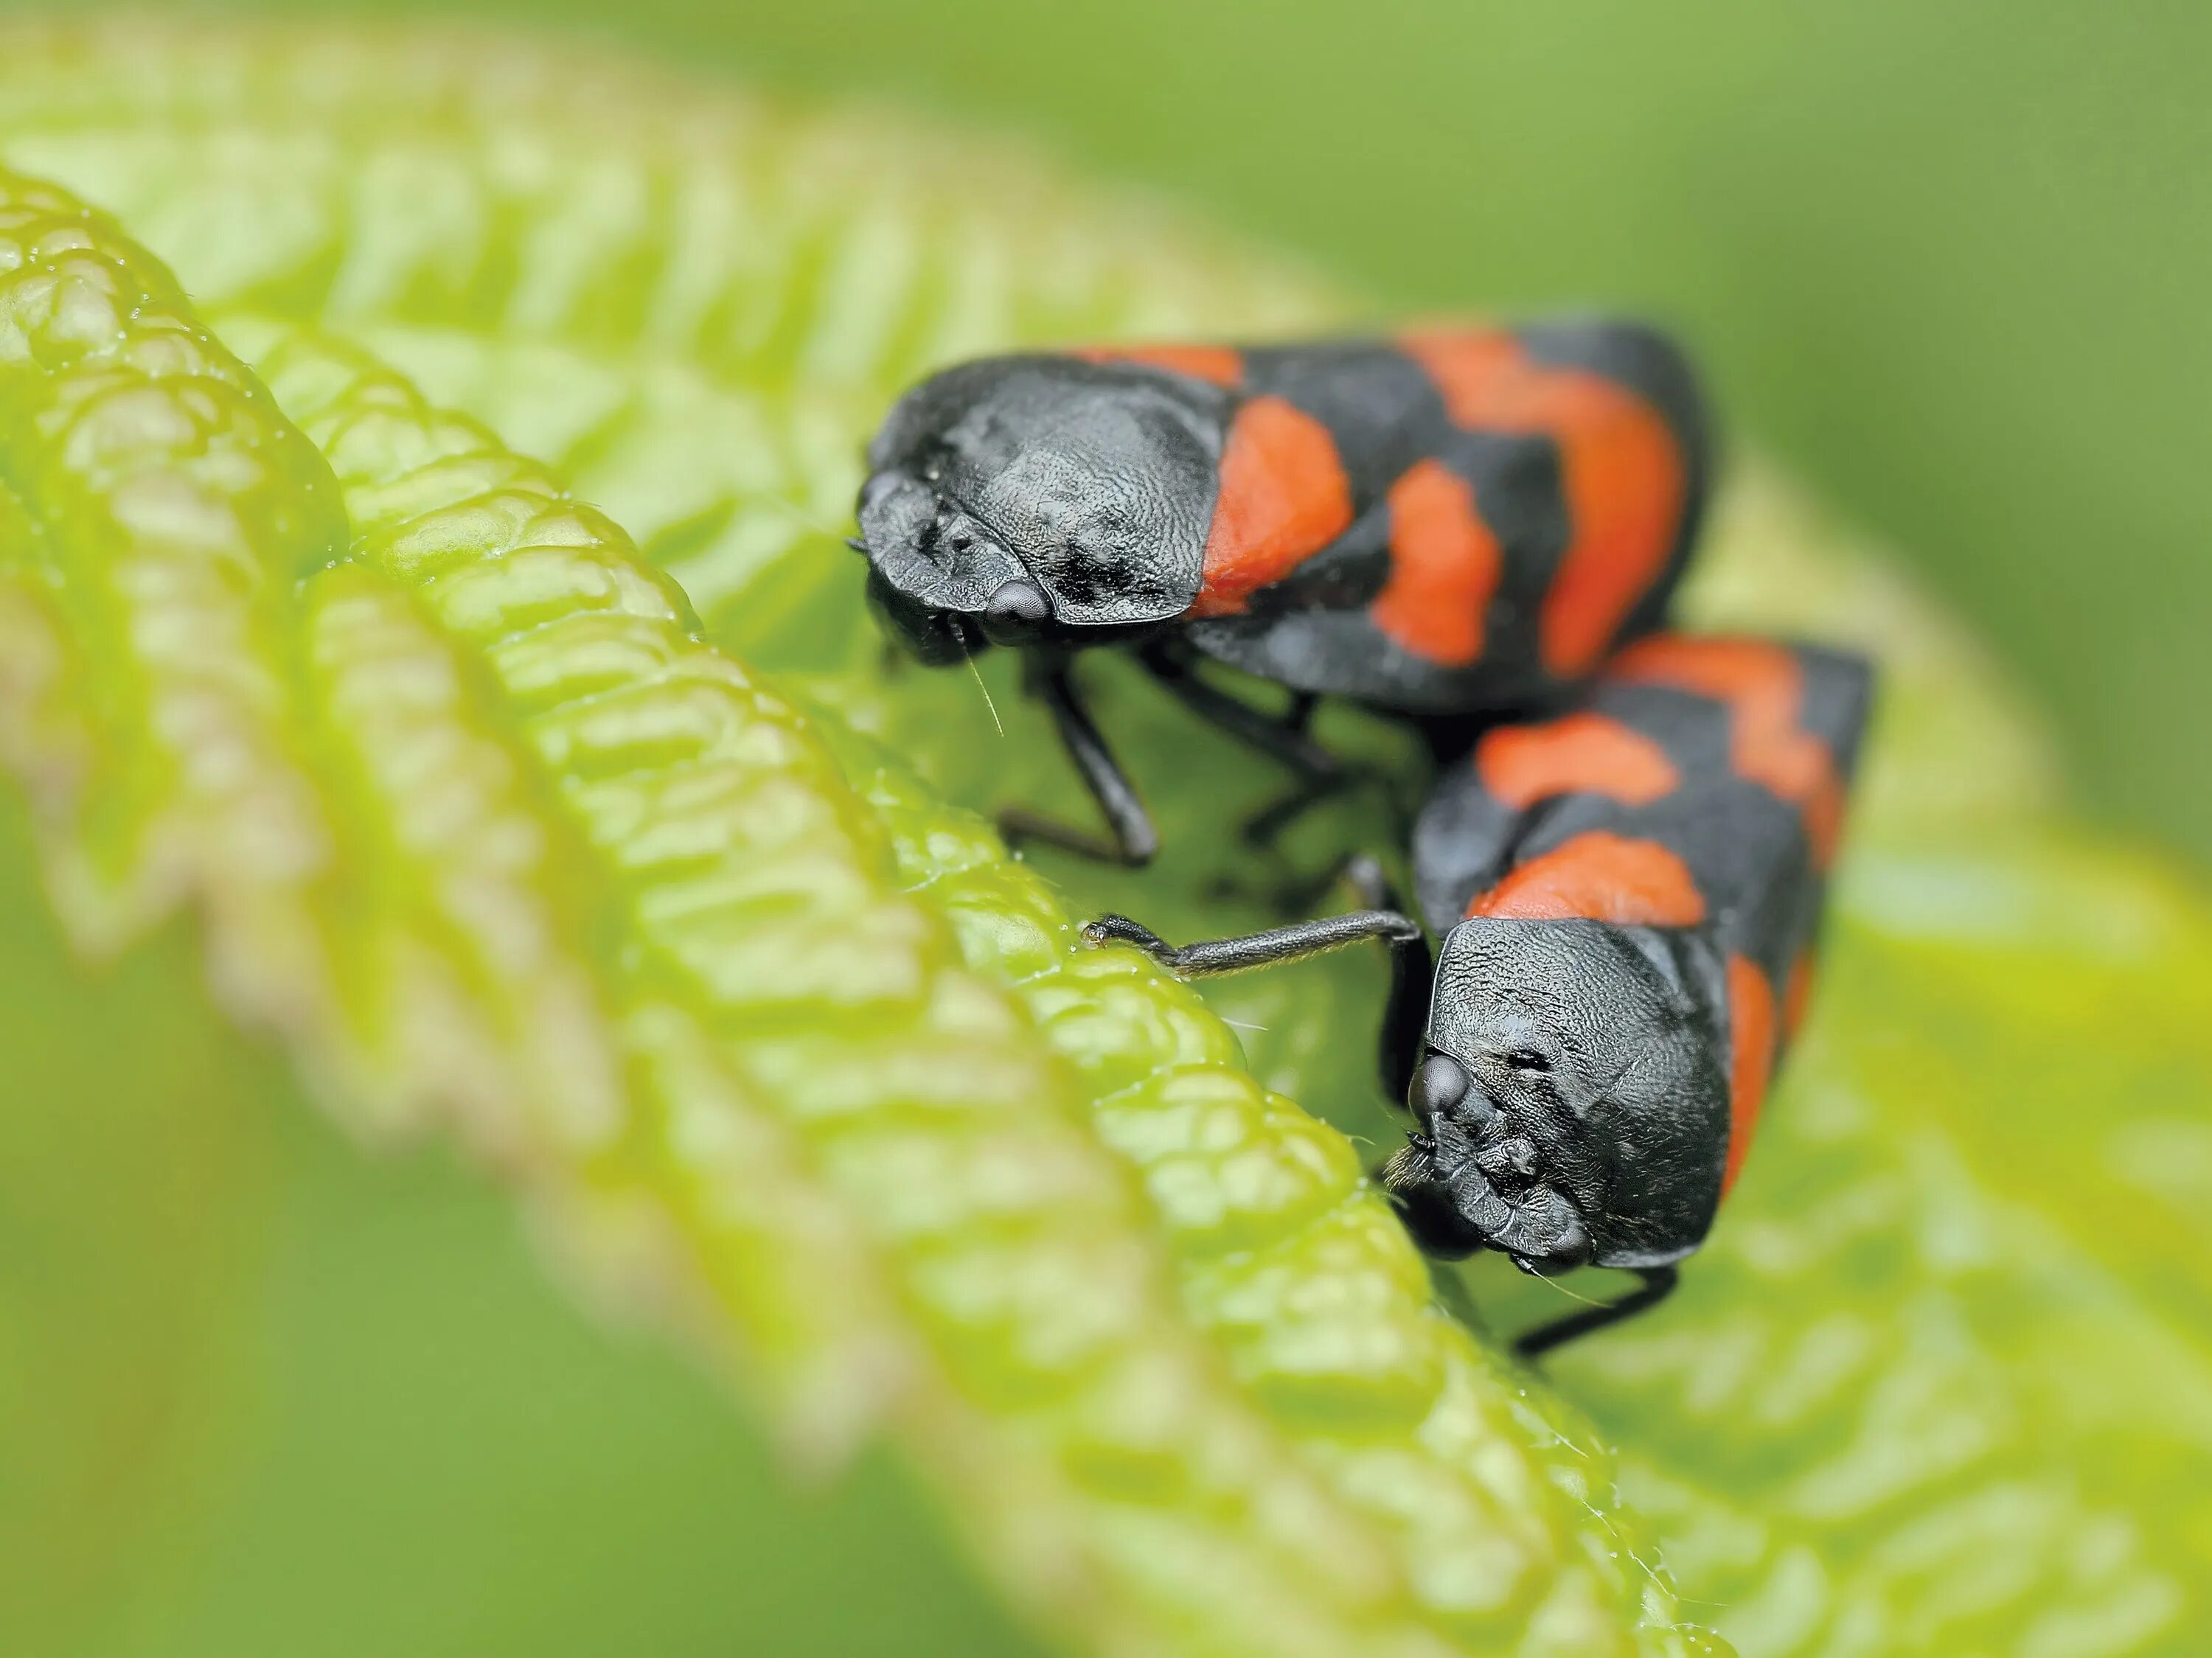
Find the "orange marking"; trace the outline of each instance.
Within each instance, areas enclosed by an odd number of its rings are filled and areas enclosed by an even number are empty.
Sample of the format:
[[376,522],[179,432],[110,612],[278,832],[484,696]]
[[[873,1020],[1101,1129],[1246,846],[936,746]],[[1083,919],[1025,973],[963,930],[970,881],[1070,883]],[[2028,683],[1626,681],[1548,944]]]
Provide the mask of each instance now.
[[1808,946],[1800,951],[1792,965],[1784,998],[1783,1029],[1784,1042],[1793,1040],[1807,1011],[1814,982],[1814,950]]
[[1804,687],[1801,665],[1786,648],[1760,641],[1664,635],[1638,641],[1623,650],[1607,672],[1624,680],[1666,684],[1726,703],[1731,716],[1731,763],[1739,775],[1760,785],[1800,810],[1815,869],[1827,868],[1841,835],[1845,793],[1827,745],[1799,726]]
[[1774,994],[1767,976],[1751,959],[1732,953],[1727,961],[1731,1052],[1730,1082],[1730,1132],[1722,1190],[1723,1197],[1734,1182],[1751,1141],[1763,1105],[1774,1059]]
[[1468,428],[1547,434],[1559,447],[1571,537],[1540,610],[1540,646],[1546,667],[1559,677],[1578,676],[1593,667],[1634,606],[1660,577],[1679,530],[1688,493],[1684,463],[1674,434],[1657,411],[1629,389],[1589,371],[1540,366],[1509,334],[1493,331],[1447,331],[1409,335],[1400,343],[1437,385],[1452,421]]
[[1671,793],[1680,784],[1680,774],[1659,743],[1609,717],[1583,711],[1540,725],[1497,727],[1485,734],[1475,750],[1475,767],[1487,792],[1516,810],[1550,797],[1577,793],[1601,793],[1630,807],[1647,805]]
[[1480,515],[1471,486],[1437,459],[1419,461],[1397,479],[1389,492],[1391,571],[1388,582],[1370,609],[1370,618],[1387,636],[1408,653],[1448,666],[1468,666],[1483,653],[1486,611],[1502,574],[1502,552],[1495,537]]
[[1242,385],[1245,367],[1240,353],[1233,348],[1212,345],[1160,343],[1081,348],[1071,355],[1097,363],[1133,362],[1178,373],[1231,389]]
[[1242,613],[1250,593],[1284,577],[1341,534],[1353,517],[1350,487],[1331,435],[1322,423],[1279,397],[1261,396],[1243,403],[1232,423],[1220,465],[1219,488],[1204,556],[1202,585],[1188,614],[1204,617]]
[[1656,841],[1593,830],[1575,836],[1548,853],[1519,865],[1468,907],[1468,917],[1540,919],[1589,919],[1623,925],[1688,926],[1703,921],[1706,908],[1690,870],[1676,853]]

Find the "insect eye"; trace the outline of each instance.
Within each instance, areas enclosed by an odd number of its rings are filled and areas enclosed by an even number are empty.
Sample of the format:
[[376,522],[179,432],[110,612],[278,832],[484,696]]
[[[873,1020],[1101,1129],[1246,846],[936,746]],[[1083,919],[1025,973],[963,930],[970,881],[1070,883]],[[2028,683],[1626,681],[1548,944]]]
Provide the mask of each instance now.
[[1050,617],[1050,606],[1042,592],[1030,582],[1016,577],[1005,582],[991,594],[982,615],[982,627],[987,636],[998,644],[1019,644],[1030,639]]

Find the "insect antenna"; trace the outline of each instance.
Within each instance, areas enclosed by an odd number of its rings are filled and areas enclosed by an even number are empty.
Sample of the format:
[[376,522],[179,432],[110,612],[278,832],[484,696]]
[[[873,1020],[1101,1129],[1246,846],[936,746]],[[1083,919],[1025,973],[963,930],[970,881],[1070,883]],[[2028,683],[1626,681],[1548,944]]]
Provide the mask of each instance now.
[[1566,1298],[1587,1306],[1595,1307],[1610,1304],[1573,1291],[1553,1278],[1540,1273],[1531,1272],[1528,1276],[1534,1278]]
[[1000,736],[1005,737],[1004,726],[996,709],[995,704],[981,676],[977,664],[964,636],[958,636],[963,660],[984,701]]

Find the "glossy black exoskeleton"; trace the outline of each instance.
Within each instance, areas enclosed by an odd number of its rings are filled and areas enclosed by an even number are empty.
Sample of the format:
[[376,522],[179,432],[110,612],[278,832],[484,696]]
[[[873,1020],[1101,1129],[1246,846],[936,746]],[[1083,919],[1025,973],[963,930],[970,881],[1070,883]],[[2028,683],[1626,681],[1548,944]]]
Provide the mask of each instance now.
[[1518,1345],[1532,1356],[1655,1303],[1674,1286],[1678,1264],[1701,1244],[1747,1149],[1771,1078],[1805,1005],[1829,866],[1869,702],[1871,677],[1859,659],[1816,647],[1657,635],[1622,652],[1577,711],[1540,724],[1498,726],[1437,784],[1413,836],[1413,874],[1427,925],[1442,942],[1431,969],[1427,932],[1391,899],[1370,859],[1361,864],[1364,909],[1178,950],[1127,918],[1108,915],[1085,929],[1091,944],[1130,943],[1185,978],[1243,971],[1376,938],[1389,944],[1394,971],[1380,1053],[1385,1092],[1408,1101],[1415,1127],[1379,1175],[1419,1242],[1445,1258],[1493,1248],[1537,1275],[1590,1265],[1635,1271],[1643,1281],[1629,1296],[1530,1332]]
[[[1687,367],[1663,338],[1628,324],[1563,323],[1410,334],[1395,340],[1260,348],[1172,347],[1005,357],[962,364],[925,380],[899,400],[872,442],[858,511],[872,604],[891,634],[925,664],[949,664],[991,646],[1017,647],[1109,831],[1107,840],[1018,811],[1004,820],[1011,839],[1037,838],[1125,865],[1146,862],[1158,846],[1151,817],[1088,714],[1072,674],[1074,655],[1094,646],[1125,646],[1194,712],[1289,766],[1309,797],[1341,783],[1346,768],[1306,730],[1316,698],[1333,695],[1425,721],[1540,706],[1585,678],[1617,643],[1656,626],[1689,551],[1707,484],[1705,420]],[[1206,659],[1281,684],[1295,695],[1284,714],[1267,714],[1199,676]]]

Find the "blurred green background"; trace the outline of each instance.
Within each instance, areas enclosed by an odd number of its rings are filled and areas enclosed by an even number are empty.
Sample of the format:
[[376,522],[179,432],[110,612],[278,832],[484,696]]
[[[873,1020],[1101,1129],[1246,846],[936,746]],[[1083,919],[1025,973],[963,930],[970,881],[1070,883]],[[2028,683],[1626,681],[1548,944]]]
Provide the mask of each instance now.
[[994,1658],[1033,1651],[953,1552],[921,1492],[880,1453],[829,1484],[796,1491],[749,1418],[687,1354],[580,1317],[501,1193],[440,1151],[366,1158],[306,1102],[283,1061],[230,1031],[201,993],[196,938],[180,926],[108,971],[70,961],[36,888],[19,804],[0,799],[0,1654],[14,1658],[504,1658],[946,1653]]
[[[413,9],[602,29],[700,66],[727,66],[838,91],[878,91],[974,121],[1041,133],[1085,161],[1172,188],[1228,221],[1304,251],[1395,305],[1535,307],[1581,301],[1644,308],[1684,327],[1711,367],[1734,426],[1784,456],[1848,513],[1911,551],[2039,693],[2069,747],[2088,808],[2212,857],[2212,764],[2174,735],[2212,714],[2212,490],[2203,486],[2212,413],[2212,9],[2189,0],[1958,0],[1784,5],[1745,0],[1522,4],[1478,0],[825,0],[778,5],[698,0],[404,0]],[[325,0],[289,0],[269,9],[332,11]]]

